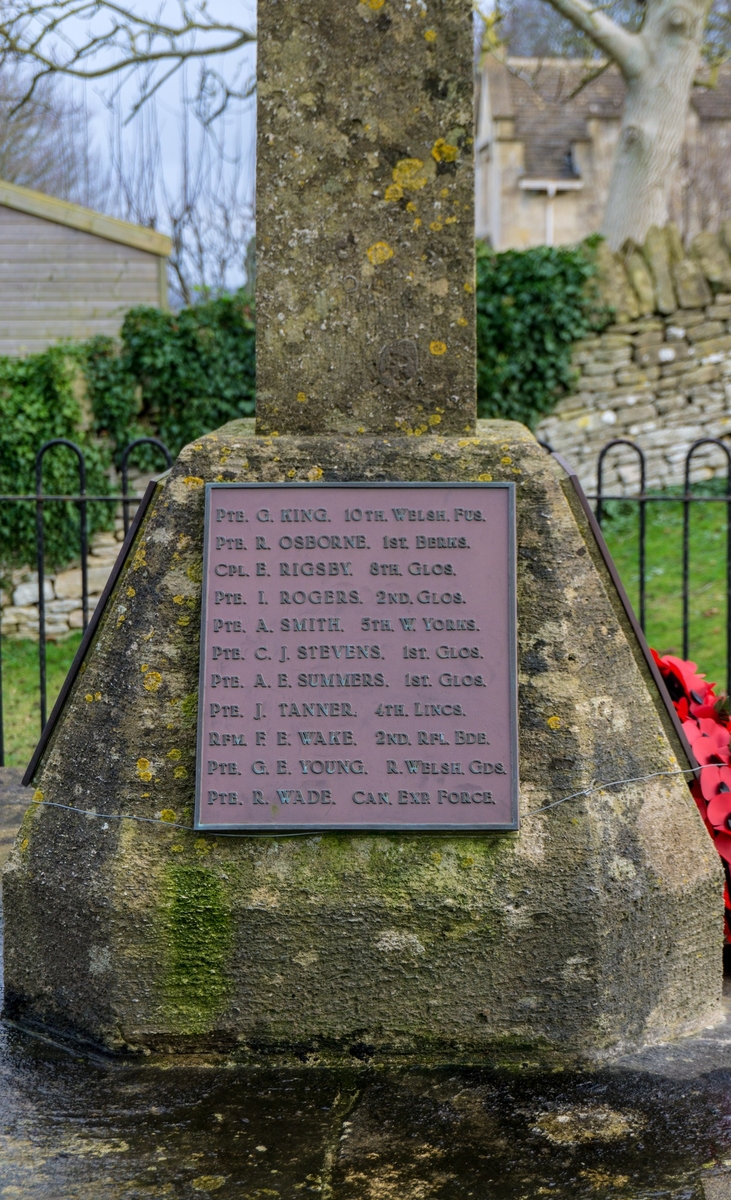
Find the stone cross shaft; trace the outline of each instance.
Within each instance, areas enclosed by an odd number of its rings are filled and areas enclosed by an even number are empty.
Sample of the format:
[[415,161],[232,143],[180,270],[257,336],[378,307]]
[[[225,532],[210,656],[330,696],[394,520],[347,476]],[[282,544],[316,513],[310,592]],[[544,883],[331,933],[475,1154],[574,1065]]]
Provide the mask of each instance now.
[[257,190],[257,434],[466,434],[475,429],[474,213],[472,8],[469,0],[264,0],[259,4]]

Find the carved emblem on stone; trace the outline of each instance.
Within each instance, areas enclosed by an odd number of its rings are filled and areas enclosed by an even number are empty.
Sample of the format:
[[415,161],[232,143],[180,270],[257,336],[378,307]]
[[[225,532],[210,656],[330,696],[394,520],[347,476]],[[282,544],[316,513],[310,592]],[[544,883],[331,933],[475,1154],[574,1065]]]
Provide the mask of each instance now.
[[407,339],[400,339],[384,346],[380,353],[378,366],[379,376],[383,384],[388,387],[396,387],[410,382],[418,372],[418,347],[414,341]]

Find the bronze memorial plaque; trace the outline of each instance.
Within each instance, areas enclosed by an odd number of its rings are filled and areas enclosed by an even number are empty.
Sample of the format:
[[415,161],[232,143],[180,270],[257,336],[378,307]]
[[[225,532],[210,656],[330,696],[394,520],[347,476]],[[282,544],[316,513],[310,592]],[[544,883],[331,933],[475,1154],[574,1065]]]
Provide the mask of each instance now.
[[196,829],[253,831],[516,829],[518,786],[514,484],[223,484],[207,484],[197,763]]

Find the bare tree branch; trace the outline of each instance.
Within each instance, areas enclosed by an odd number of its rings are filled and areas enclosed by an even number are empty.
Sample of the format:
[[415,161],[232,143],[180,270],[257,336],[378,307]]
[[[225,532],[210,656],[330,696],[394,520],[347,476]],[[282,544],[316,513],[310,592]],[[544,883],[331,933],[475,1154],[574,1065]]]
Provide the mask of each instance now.
[[640,74],[646,62],[647,56],[646,48],[640,34],[632,33],[623,28],[599,8],[589,5],[583,0],[548,0],[554,9],[569,20],[584,33],[613,61],[618,65],[627,80]]
[[[99,81],[147,68],[146,85],[141,88],[135,111],[184,65],[194,61],[203,64],[203,76],[211,74],[204,61],[234,54],[255,42],[255,32],[244,24],[218,20],[210,14],[205,0],[179,0],[177,21],[164,20],[165,5],[152,16],[141,15],[135,8],[112,0],[54,0],[50,3],[34,3],[27,0],[11,0],[0,8],[0,61],[22,62],[30,68],[29,82],[20,104],[31,99],[39,81],[54,75],[64,75],[76,80]],[[249,81],[243,88],[230,87],[216,73],[219,110],[229,99],[251,95],[252,85]]]

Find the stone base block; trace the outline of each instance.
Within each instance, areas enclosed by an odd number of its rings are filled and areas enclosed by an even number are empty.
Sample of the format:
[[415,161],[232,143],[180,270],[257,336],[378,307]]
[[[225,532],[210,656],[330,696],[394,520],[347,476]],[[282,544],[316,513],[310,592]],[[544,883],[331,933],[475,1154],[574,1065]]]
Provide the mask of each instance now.
[[[79,808],[83,813],[31,803],[5,873],[6,1013],[15,1020],[114,1050],[220,1050],[247,1058],[316,1062],[359,1059],[484,1062],[592,1059],[702,1028],[720,1016],[723,872],[678,768],[686,764],[569,481],[526,429],[508,422],[479,423],[478,436],[459,438],[258,438],[243,420],[186,447],[149,509],[36,776],[36,798]],[[521,783],[521,829],[516,833],[429,835],[210,836],[192,832],[204,481],[513,479],[517,485]]]

